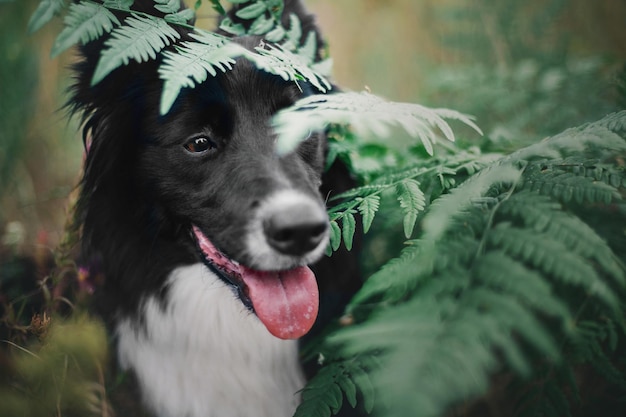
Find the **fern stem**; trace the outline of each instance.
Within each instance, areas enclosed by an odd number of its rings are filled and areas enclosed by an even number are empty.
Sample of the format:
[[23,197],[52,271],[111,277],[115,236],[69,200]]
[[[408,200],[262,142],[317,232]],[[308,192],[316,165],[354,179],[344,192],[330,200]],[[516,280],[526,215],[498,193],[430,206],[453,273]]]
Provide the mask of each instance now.
[[[514,182],[507,192],[503,195],[505,196],[497,202],[489,214],[487,221],[474,258],[474,261],[482,255],[484,255],[487,242],[488,231],[492,228],[494,221],[495,216],[502,203],[509,199],[514,193],[517,187],[518,182]],[[520,171],[520,176],[523,175],[528,163],[524,163],[524,165]]]

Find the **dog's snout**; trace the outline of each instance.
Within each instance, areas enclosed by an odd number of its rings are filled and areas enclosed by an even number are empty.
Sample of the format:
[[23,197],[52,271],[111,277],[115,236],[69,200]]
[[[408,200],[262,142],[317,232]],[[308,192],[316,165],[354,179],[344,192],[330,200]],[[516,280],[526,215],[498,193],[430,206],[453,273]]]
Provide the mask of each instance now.
[[286,255],[301,256],[317,248],[326,236],[328,227],[328,221],[324,210],[311,202],[304,200],[304,201],[277,208],[268,214],[263,224],[265,236],[270,246],[279,252]]

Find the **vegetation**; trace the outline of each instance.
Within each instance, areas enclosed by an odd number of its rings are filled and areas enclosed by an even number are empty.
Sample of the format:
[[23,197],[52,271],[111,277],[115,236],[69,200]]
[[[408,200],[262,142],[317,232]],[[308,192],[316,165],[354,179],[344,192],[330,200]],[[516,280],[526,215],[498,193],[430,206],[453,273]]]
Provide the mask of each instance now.
[[[545,32],[557,15],[573,7],[573,0],[554,0],[523,7],[513,0],[483,0],[468,7],[464,2],[445,2],[435,10],[453,25],[442,41],[448,49],[473,53],[456,55],[459,62],[427,75],[425,102],[443,103],[460,111],[390,102],[368,92],[329,94],[327,63],[312,63],[318,48],[313,37],[302,42],[298,20],[292,17],[289,28],[279,24],[282,0],[229,1],[242,6],[237,16],[247,24],[222,23],[228,32],[264,34],[278,46],[253,52],[241,51],[221,37],[196,28],[195,40],[163,52],[177,37],[176,25],[188,26],[191,14],[178,12],[169,1],[156,0],[164,18],[131,12],[132,1],[78,2],[68,6],[62,1],[42,0],[28,26],[35,31],[57,14],[65,13],[64,26],[52,48],[56,55],[73,45],[111,33],[94,82],[129,60],[143,61],[164,55],[160,73],[166,84],[161,111],[165,114],[180,91],[233,66],[235,56],[244,56],[260,68],[296,82],[311,82],[321,92],[278,114],[274,123],[281,134],[278,151],[289,152],[309,128],[328,127],[331,139],[328,163],[340,158],[360,182],[359,187],[332,198],[330,255],[342,245],[350,250],[358,227],[367,233],[364,286],[351,300],[343,316],[305,347],[306,359],[318,363],[318,372],[304,390],[297,417],[330,416],[345,407],[384,416],[492,415],[497,416],[620,416],[626,408],[626,266],[626,110],[626,72],[599,55],[580,58],[570,52],[566,38]],[[90,291],[69,259],[76,232],[68,226],[65,242],[57,252],[56,266],[32,293],[41,295],[50,315],[26,316],[33,298],[12,292],[3,274],[0,290],[5,328],[2,337],[14,349],[1,353],[10,370],[0,382],[0,415],[108,415],[107,389],[116,383],[104,381],[104,334],[97,322],[83,318],[81,304]],[[524,14],[528,32],[550,44],[522,38],[515,21]],[[227,2],[212,0],[209,6],[222,14]],[[128,12],[126,19],[119,21],[111,10]],[[485,21],[483,31],[465,23]],[[76,300],[63,302],[68,291]]]

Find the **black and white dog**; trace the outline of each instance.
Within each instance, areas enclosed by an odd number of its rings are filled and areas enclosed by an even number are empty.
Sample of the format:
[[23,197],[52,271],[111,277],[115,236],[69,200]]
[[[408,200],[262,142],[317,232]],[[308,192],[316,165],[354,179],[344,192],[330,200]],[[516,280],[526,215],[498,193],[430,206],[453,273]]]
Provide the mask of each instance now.
[[[117,359],[122,368],[130,371],[138,383],[143,403],[152,415],[173,417],[290,416],[296,409],[305,381],[299,363],[297,339],[310,331],[318,314],[318,279],[323,297],[336,298],[358,284],[355,258],[335,258],[307,267],[321,258],[327,244],[328,221],[322,196],[331,190],[342,191],[348,184],[341,165],[332,168],[320,194],[327,138],[323,132],[314,133],[294,152],[278,158],[274,150],[275,135],[269,123],[273,114],[315,90],[304,82],[299,86],[257,69],[246,60],[239,60],[231,71],[211,78],[192,89],[183,90],[167,116],[158,115],[162,86],[158,73],[159,60],[121,66],[93,88],[90,82],[105,39],[101,38],[82,47],[70,106],[85,120],[84,134],[90,141],[78,208],[78,218],[82,226],[82,261],[93,270],[99,270],[105,278],[96,295],[98,307],[114,335]],[[303,39],[317,28],[298,0],[285,1],[284,25],[295,12],[303,26]],[[261,38],[246,37],[233,40],[249,48],[259,45]],[[152,10],[153,1],[136,1],[133,10]]]

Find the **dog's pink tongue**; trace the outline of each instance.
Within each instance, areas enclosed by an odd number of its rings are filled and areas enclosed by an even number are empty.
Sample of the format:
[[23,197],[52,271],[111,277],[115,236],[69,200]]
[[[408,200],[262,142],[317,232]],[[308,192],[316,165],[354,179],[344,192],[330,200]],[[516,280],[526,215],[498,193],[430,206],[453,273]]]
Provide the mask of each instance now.
[[218,250],[206,236],[194,225],[193,230],[202,251],[209,260],[219,269],[226,273],[241,279],[245,286],[246,294],[250,300],[256,314],[266,327],[274,336],[284,339],[293,339],[301,337],[309,331],[317,317],[319,305],[319,294],[316,280],[314,274],[308,267],[304,266],[284,271],[261,271],[253,270],[232,261]]
[[296,339],[307,333],[311,328],[318,314],[319,302],[318,288],[314,274],[308,267],[303,266],[291,270],[276,272],[257,271],[242,267],[241,271],[243,280],[247,287],[249,297],[257,315],[266,327],[273,335],[282,339]]

